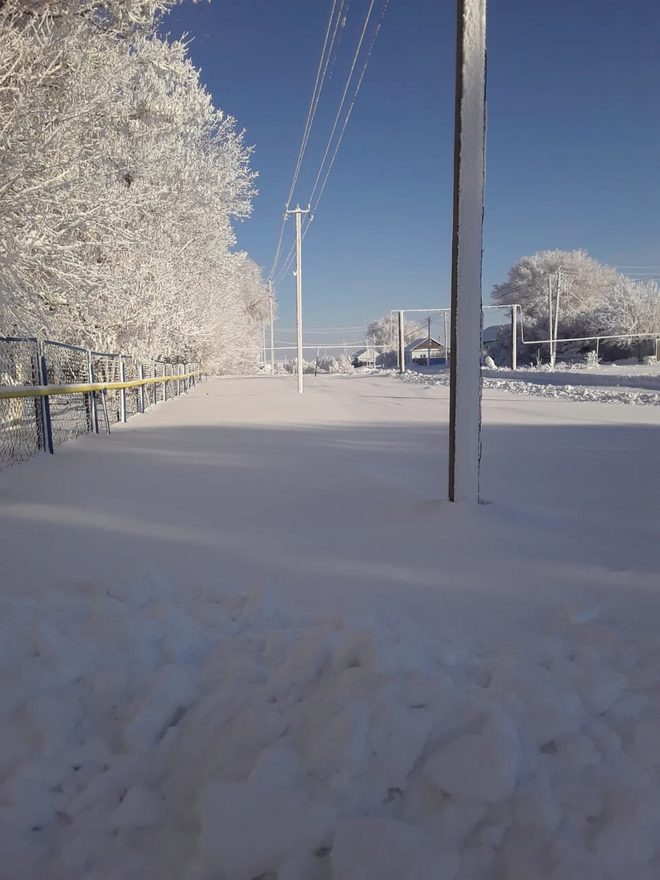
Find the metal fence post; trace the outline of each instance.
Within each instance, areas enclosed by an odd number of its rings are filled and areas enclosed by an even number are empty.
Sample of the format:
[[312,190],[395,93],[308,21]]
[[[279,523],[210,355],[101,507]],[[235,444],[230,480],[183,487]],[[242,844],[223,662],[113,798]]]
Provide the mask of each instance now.
[[[95,391],[91,391],[89,396],[90,404],[91,430],[98,435],[99,432],[98,417],[96,395]],[[88,350],[87,354],[88,358],[88,367],[89,383],[95,383],[94,375],[93,362],[91,350]]]
[[[54,452],[50,407],[50,403],[48,395],[41,396],[42,406],[43,442],[44,450],[51,454],[55,453]],[[48,375],[46,358],[43,352],[43,346],[39,342],[38,350],[39,384],[45,387],[48,383]]]
[[[120,421],[125,422],[127,421],[126,402],[126,388],[120,388]],[[120,353],[119,358],[119,380],[122,384],[125,380],[125,374],[123,357]]]
[[[146,411],[146,403],[145,386],[143,383],[140,387],[140,393],[139,397],[140,405],[140,412],[144,414]],[[144,365],[140,363],[139,368],[139,376],[140,380],[144,380],[145,376]]]

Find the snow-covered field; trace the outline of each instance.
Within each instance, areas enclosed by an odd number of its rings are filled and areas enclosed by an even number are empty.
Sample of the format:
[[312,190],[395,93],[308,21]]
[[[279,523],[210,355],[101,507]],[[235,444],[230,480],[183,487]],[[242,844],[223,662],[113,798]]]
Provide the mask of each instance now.
[[[660,406],[660,367],[656,365],[609,365],[588,369],[581,365],[570,366],[559,364],[555,369],[526,367],[514,370],[504,368],[482,369],[484,387],[516,394],[579,401],[594,401],[604,403],[620,403],[632,405]],[[427,370],[423,369],[409,371],[401,377],[404,381],[422,384],[449,385],[449,373],[445,368]]]
[[446,505],[447,388],[365,376],[309,378],[302,398],[291,378],[215,380],[104,437],[87,437],[0,476],[2,567],[0,663],[0,877],[15,880],[492,880],[660,877],[660,589],[657,529],[659,408],[513,395],[487,387],[484,394],[483,498],[478,510]]

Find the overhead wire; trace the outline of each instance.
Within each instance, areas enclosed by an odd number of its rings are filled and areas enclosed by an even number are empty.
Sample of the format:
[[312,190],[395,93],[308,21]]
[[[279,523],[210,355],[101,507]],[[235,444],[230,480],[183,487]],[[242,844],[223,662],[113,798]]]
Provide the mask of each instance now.
[[[279,280],[285,276],[289,270],[295,258],[296,241],[295,238],[281,267],[276,276],[276,280]],[[310,214],[303,215],[302,224],[301,241],[304,241],[305,236],[312,221],[312,218]]]
[[336,6],[338,0],[334,0],[327,28],[322,52],[304,131],[298,158],[287,200],[287,206],[289,205],[299,177],[303,159],[325,79],[331,54],[336,38],[337,31],[343,8],[344,0],[339,0],[339,8],[336,19],[329,50],[326,55],[328,39]]
[[[376,40],[381,28],[383,20],[389,4],[389,0],[385,0],[377,26],[366,54],[364,63],[341,129],[329,164],[318,195],[313,205],[312,210],[316,210],[324,192],[338,153],[360,90],[373,50]],[[319,177],[317,177],[310,199],[310,205],[314,200],[314,195]],[[373,3],[371,4],[365,23],[365,28],[368,23]],[[365,30],[363,28],[363,34],[361,37],[361,43]]]
[[349,72],[339,105],[318,172],[314,182],[309,200],[310,205],[313,200],[323,169],[326,160],[336,131],[357,62],[375,3],[375,0],[370,0],[370,2],[360,36],[353,58]]
[[[363,81],[373,49],[389,4],[389,0],[384,1],[378,24],[375,30],[365,57],[364,63],[349,105],[340,128],[329,163],[326,168],[326,163],[333,145],[334,138],[342,118],[342,114],[369,26],[376,0],[370,0],[368,8],[334,120],[312,188],[308,202],[312,207],[312,212],[303,218],[302,241],[306,236],[313,219],[313,212],[318,205],[324,192],[336,159]],[[334,23],[329,51],[325,53],[328,37],[334,16],[335,0],[328,23],[324,45],[317,73],[317,84],[320,76],[320,87],[314,89],[304,133],[294,175],[287,202],[287,208],[298,180],[305,151],[307,147],[313,121],[335,40],[343,6],[342,0]],[[285,213],[282,225],[276,253],[270,275],[271,279],[276,273],[276,280],[281,279],[289,270],[295,258],[295,240],[292,244],[279,269],[277,269],[280,256],[286,217]],[[321,187],[315,200],[319,182]]]
[[[332,51],[335,44],[338,27],[345,0],[333,0],[331,10],[326,29],[323,46],[308,110],[306,121],[292,180],[286,202],[287,210],[298,180],[314,119],[325,80]],[[285,211],[282,220],[277,247],[269,275],[272,279],[278,262],[281,250],[286,222],[288,215]],[[335,19],[335,11],[339,2],[339,8]],[[332,36],[328,45],[331,29]],[[332,31],[333,19],[335,25]]]

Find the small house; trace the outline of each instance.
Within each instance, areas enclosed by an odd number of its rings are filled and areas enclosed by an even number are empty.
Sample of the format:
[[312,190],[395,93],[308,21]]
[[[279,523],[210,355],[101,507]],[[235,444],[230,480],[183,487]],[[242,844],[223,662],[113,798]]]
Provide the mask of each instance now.
[[446,364],[447,358],[447,353],[444,345],[431,337],[426,337],[415,340],[407,345],[405,352],[407,362],[412,365],[420,365],[429,366]]
[[360,349],[353,354],[352,359],[352,365],[355,367],[375,367],[378,356],[376,349],[372,347],[368,347]]

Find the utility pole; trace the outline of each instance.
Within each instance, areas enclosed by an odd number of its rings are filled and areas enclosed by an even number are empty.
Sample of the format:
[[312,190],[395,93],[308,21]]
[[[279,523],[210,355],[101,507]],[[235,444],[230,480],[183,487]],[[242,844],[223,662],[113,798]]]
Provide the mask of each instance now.
[[271,374],[275,376],[275,359],[274,336],[274,309],[273,288],[272,279],[268,281],[269,287],[269,309],[270,331],[270,352]]
[[549,333],[548,337],[549,341],[549,363],[552,367],[554,365],[553,356],[553,311],[552,288],[552,275],[548,275],[548,298],[549,320]]
[[297,359],[298,393],[303,393],[303,338],[302,315],[302,215],[310,213],[311,208],[308,204],[308,209],[302,209],[297,204],[296,209],[292,210],[286,209],[286,214],[295,214],[296,222],[296,327],[297,349]]
[[404,312],[399,309],[398,316],[398,344],[399,366],[399,371],[402,375],[406,371],[404,338]]
[[562,278],[562,267],[560,266],[557,271],[557,286],[555,302],[554,326],[553,341],[553,356],[552,363],[554,368],[556,362],[557,350],[558,327],[560,294]]
[[430,368],[431,352],[431,317],[429,316],[427,320],[428,333],[427,346],[427,368]]
[[453,222],[452,248],[450,413],[449,432],[449,502],[479,502],[479,482],[481,423],[481,339],[482,307],[481,298],[485,152],[486,0],[457,0],[456,87],[454,149]]
[[512,345],[511,366],[512,370],[517,370],[517,307],[514,303],[511,308],[511,335]]

